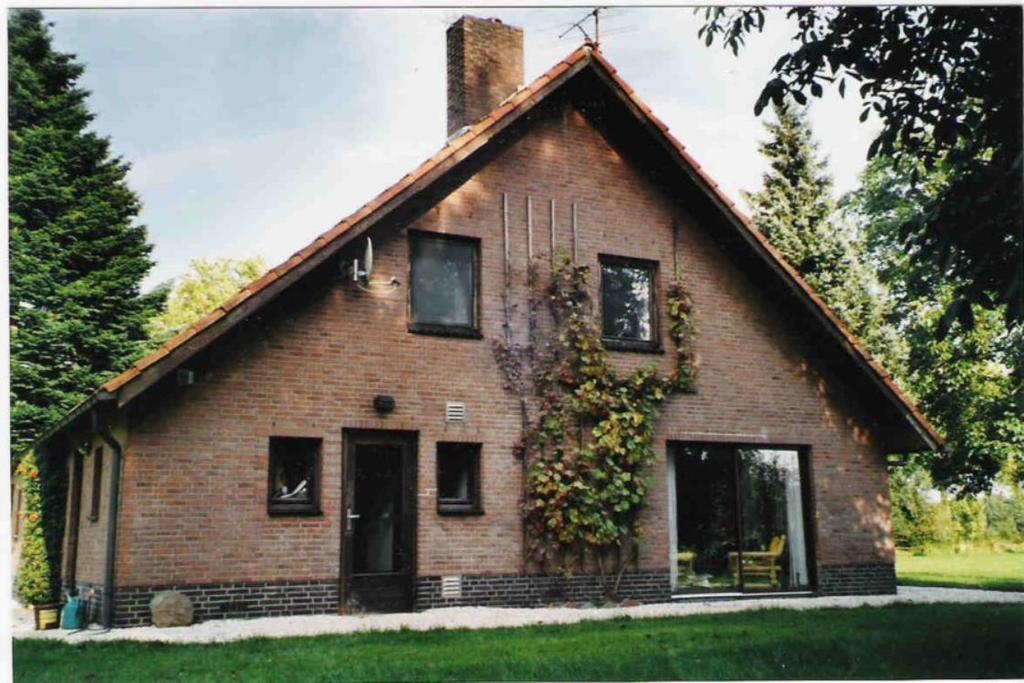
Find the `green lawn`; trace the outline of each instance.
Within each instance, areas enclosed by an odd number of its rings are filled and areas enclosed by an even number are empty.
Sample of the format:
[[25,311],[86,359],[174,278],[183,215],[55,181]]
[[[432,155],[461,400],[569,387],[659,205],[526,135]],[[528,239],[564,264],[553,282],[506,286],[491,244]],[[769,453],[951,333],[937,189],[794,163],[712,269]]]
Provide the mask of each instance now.
[[472,631],[402,632],[247,641],[214,645],[169,645],[130,643],[93,643],[77,646],[38,640],[14,641],[14,661],[16,681],[239,681],[576,680],[877,678],[1024,677],[1024,605],[898,605],[878,608],[827,609],[807,611],[773,610],[680,618],[600,622],[575,625]]
[[1024,591],[1024,552],[1006,552],[998,553],[982,548],[975,548],[959,555],[951,551],[932,551],[922,556],[917,556],[905,551],[898,551],[896,568],[899,583],[906,585],[939,586]]

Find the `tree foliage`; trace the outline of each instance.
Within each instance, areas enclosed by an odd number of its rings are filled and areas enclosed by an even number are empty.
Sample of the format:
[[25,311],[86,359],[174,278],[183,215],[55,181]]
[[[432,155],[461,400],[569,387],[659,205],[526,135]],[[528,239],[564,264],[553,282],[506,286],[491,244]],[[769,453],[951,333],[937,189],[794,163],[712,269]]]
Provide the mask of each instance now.
[[[954,318],[969,329],[975,306],[1002,310],[1011,324],[1024,318],[1024,274],[1021,269],[1022,221],[1022,41],[1020,7],[917,6],[843,7],[799,6],[785,11],[797,24],[794,49],[780,56],[754,107],[757,115],[771,102],[781,106],[789,96],[801,104],[833,84],[844,97],[847,84],[858,84],[863,103],[862,122],[874,111],[882,122],[882,130],[869,148],[869,154],[921,160],[926,170],[943,163],[948,177],[943,194],[934,196],[898,228],[901,243],[951,276],[954,282],[939,332],[947,330]],[[737,53],[749,34],[763,29],[767,9],[734,8],[706,8],[706,21],[698,33],[709,46],[716,40]]]
[[999,489],[971,496],[953,497],[946,492],[937,490],[929,472],[919,463],[908,463],[894,468],[890,477],[891,489],[893,535],[897,546],[912,549],[924,549],[930,546],[948,546],[953,544],[987,542],[1016,544],[1024,541],[1024,488],[1012,482],[1001,482]]
[[233,296],[243,287],[266,272],[266,264],[260,256],[246,259],[197,259],[190,262],[190,271],[179,279],[170,289],[165,310],[151,319],[148,325],[149,334],[157,342],[165,341],[212,311]]
[[107,378],[130,363],[146,346],[145,322],[160,307],[160,295],[141,296],[140,284],[152,265],[146,229],[133,223],[141,205],[126,183],[127,163],[111,154],[109,141],[89,129],[94,117],[86,107],[87,92],[76,85],[84,69],[71,55],[54,51],[42,14],[34,10],[13,10],[8,19],[9,96],[9,184],[12,441],[14,453],[27,446]]
[[898,377],[947,440],[943,452],[919,455],[914,458],[926,465],[937,486],[954,488],[963,493],[979,492],[989,487],[1001,470],[1024,482],[1020,461],[1024,458],[1024,418],[1014,400],[1021,390],[1012,368],[1020,368],[1024,349],[1024,326],[1018,323],[1008,325],[1001,310],[972,305],[970,328],[958,319],[949,320],[945,313],[956,294],[958,280],[912,250],[905,249],[899,227],[928,209],[933,197],[943,195],[951,179],[947,163],[941,162],[929,170],[920,161],[904,158],[876,157],[861,176],[861,186],[844,200],[844,213],[857,224],[864,239],[869,261],[877,266],[879,276],[896,303],[890,317],[909,346],[907,365]]
[[905,346],[885,317],[891,312],[890,301],[871,268],[864,262],[860,243],[847,225],[838,220],[831,179],[825,161],[821,158],[803,109],[785,103],[774,107],[775,118],[765,123],[768,139],[759,144],[759,151],[771,164],[759,191],[742,193],[752,209],[752,220],[757,227],[844,322],[892,372],[903,366]]
[[21,553],[15,584],[15,592],[20,602],[25,605],[44,604],[54,599],[53,584],[51,580],[51,565],[47,551],[43,522],[43,495],[39,469],[35,454],[30,452],[22,459],[17,468],[16,473],[20,478],[20,485],[22,496],[20,527]]

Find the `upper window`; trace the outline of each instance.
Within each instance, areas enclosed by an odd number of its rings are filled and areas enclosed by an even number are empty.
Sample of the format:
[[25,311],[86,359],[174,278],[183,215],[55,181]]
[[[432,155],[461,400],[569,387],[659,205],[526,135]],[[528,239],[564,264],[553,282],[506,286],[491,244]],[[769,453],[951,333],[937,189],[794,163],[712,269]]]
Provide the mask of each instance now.
[[614,348],[649,350],[657,347],[657,330],[654,298],[656,262],[605,256],[600,257],[601,273],[602,335],[607,346]]
[[319,463],[321,447],[321,438],[289,437],[270,437],[269,458],[270,486],[268,502],[268,512],[275,515],[282,514],[319,514]]
[[441,514],[478,514],[482,512],[480,497],[480,457],[481,445],[476,443],[439,442],[437,446],[437,488],[438,510]]
[[410,237],[411,272],[410,317],[410,331],[479,337],[477,293],[479,276],[478,269],[479,240],[431,233],[412,232]]

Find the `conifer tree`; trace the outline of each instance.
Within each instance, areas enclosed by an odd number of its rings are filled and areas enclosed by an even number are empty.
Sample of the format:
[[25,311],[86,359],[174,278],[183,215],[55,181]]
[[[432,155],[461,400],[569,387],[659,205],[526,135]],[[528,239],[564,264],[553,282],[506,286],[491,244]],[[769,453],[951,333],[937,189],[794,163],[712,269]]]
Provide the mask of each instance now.
[[759,151],[771,163],[759,192],[742,194],[752,209],[752,221],[769,241],[815,290],[827,304],[891,372],[898,372],[905,359],[905,345],[894,328],[886,323],[889,301],[873,270],[866,266],[861,256],[861,246],[850,228],[839,220],[826,163],[820,156],[804,111],[788,104],[774,107],[775,120],[764,123],[770,138],[759,145]]
[[44,16],[36,10],[15,10],[8,16],[9,102],[9,182],[12,451],[17,454],[106,379],[126,366],[146,348],[145,321],[160,309],[162,295],[145,296],[140,293],[141,282],[153,264],[145,228],[134,223],[140,208],[139,199],[125,183],[129,164],[111,154],[109,140],[88,129],[94,118],[85,104],[88,93],[77,85],[84,68],[73,55],[55,52]]

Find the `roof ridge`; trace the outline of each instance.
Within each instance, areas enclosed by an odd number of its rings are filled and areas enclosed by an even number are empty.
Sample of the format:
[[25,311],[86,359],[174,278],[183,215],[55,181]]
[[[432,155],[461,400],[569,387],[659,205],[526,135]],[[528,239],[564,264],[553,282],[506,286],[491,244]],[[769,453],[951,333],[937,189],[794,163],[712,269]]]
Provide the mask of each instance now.
[[[912,417],[914,427],[937,445],[943,441],[928,420],[907,397],[891,377],[820,297],[725,193],[670,131],[668,127],[635,92],[596,46],[584,44],[525,86],[519,89],[483,118],[470,125],[459,135],[449,140],[438,151],[400,179],[312,240],[309,244],[237,292],[234,296],[163,344],[158,350],[138,360],[122,373],[107,382],[93,394],[94,398],[105,392],[116,392],[152,366],[225,317],[245,301],[268,287],[329,245],[443,163],[455,157],[460,150],[481,138],[489,131],[575,67],[588,63],[599,66],[635,108],[668,142],[684,163],[709,190],[725,212],[736,220],[735,224],[752,238],[769,260],[775,264],[845,342],[853,353]],[[61,426],[73,417],[70,412]]]

